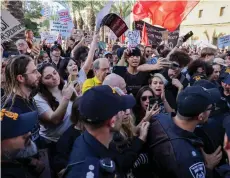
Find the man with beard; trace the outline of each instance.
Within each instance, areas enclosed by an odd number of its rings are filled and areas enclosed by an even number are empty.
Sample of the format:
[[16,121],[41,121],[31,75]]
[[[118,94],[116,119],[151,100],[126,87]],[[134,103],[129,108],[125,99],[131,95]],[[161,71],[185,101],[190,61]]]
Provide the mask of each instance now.
[[107,75],[110,73],[110,66],[109,62],[107,58],[98,58],[100,59],[96,59],[93,63],[93,68],[95,76],[96,77],[90,78],[92,79],[87,79],[84,83],[82,87],[82,93],[86,92],[89,89],[95,86],[99,86],[103,84],[102,83]]
[[114,174],[118,171],[115,165],[113,155],[109,149],[109,145],[113,138],[113,133],[117,131],[121,128],[122,122],[124,115],[124,110],[132,108],[135,104],[135,100],[133,96],[127,95],[120,96],[113,88],[103,85],[105,86],[100,86],[94,87],[85,92],[85,94],[80,98],[79,109],[80,113],[82,116],[84,124],[86,131],[79,137],[77,139],[74,144],[70,158],[69,166],[67,168],[67,177],[90,177],[89,175],[93,175],[91,177],[114,177]]
[[[33,60],[30,56],[23,55],[19,55],[9,60],[9,61],[5,69],[5,77],[6,81],[4,89],[4,95],[2,99],[2,108],[9,110],[9,111],[18,113],[19,115],[22,114],[34,111],[37,111],[36,105],[33,99],[32,92],[37,88],[39,84],[39,80],[41,76],[36,67]],[[36,118],[36,122],[31,130],[31,138],[33,142],[35,142],[38,147],[41,147],[41,143],[39,135],[39,128],[38,113],[35,118]],[[21,153],[23,153],[23,158],[27,157],[28,164],[32,163],[36,158],[30,158],[31,155],[29,150],[23,149],[22,148]],[[19,125],[17,128],[21,129]]]
[[26,149],[24,148],[30,147],[31,154],[37,152],[37,149],[35,144],[30,140],[31,132],[30,132],[33,128],[37,121],[36,116],[37,116],[37,112],[29,112],[25,114],[20,114],[11,112],[4,109],[2,109],[1,112],[1,127],[2,125],[1,134],[1,172],[2,177],[7,178],[22,178],[29,177],[27,178],[33,177],[33,176],[29,174],[29,172],[28,167],[24,167],[16,158],[16,156],[21,149]]

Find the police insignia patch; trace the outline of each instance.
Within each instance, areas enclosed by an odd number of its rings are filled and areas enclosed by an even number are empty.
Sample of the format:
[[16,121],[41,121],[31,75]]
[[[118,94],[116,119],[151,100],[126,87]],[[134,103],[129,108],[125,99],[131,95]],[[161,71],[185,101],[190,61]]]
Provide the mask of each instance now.
[[205,178],[206,172],[205,167],[203,162],[199,162],[194,164],[189,168],[191,175],[192,173],[193,178]]

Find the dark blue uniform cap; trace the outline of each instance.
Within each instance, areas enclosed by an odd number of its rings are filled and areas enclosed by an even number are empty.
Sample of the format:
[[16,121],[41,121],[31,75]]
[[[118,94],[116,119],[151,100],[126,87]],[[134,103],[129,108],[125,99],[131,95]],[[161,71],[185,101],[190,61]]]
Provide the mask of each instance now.
[[135,104],[136,102],[134,97],[130,95],[125,95],[121,96],[117,94],[115,90],[109,86],[103,85],[104,86],[100,86],[94,87],[85,92],[84,95],[80,98],[79,105],[79,109],[80,113],[83,117],[84,120],[91,123],[100,121],[104,121],[110,119],[120,111],[124,111],[124,110],[132,108]]
[[216,103],[220,100],[221,96],[221,95],[218,89],[214,88],[210,89],[206,89],[200,86],[191,86],[182,91],[179,95],[177,101],[177,106],[178,106],[177,110],[179,114],[185,117],[193,117],[197,116],[201,113],[205,111],[210,104],[212,104]]
[[21,136],[31,131],[35,125],[37,121],[37,119],[38,113],[35,111],[22,114],[19,115],[19,114],[8,111],[4,109],[2,109],[1,112],[1,140],[3,140],[16,137]]
[[217,88],[217,86],[213,83],[207,80],[202,79],[197,81],[196,81],[193,86],[200,86],[206,88],[206,89]]
[[230,74],[226,75],[224,79],[223,78],[223,83],[228,84],[230,84]]

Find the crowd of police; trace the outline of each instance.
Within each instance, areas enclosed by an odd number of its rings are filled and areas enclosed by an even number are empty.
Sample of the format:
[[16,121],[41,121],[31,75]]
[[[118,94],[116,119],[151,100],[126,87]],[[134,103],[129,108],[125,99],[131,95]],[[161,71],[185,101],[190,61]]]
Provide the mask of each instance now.
[[12,55],[8,52],[7,48],[1,47],[1,177],[18,178],[50,177],[85,178],[109,177],[118,178],[203,178],[207,177],[220,178],[230,177],[230,168],[228,159],[230,155],[230,84],[230,51],[215,49],[208,47],[202,49],[195,46],[183,46],[183,36],[179,38],[176,46],[171,50],[166,43],[149,46],[139,45],[131,49],[124,44],[113,44],[112,49],[108,48],[104,50],[98,47],[98,33],[94,34],[92,43],[87,46],[83,37],[80,42],[70,38],[66,52],[58,40],[52,45],[43,41],[38,48],[34,43],[32,30],[26,30],[25,39],[21,39],[15,42],[18,52]]

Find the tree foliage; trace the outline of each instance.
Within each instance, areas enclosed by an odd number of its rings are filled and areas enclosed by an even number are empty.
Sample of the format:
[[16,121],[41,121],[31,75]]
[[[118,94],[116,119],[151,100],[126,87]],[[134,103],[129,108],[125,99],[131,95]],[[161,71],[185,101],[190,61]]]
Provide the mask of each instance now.
[[42,17],[41,12],[42,8],[42,4],[38,1],[25,1],[24,4],[24,13],[25,25],[26,29],[30,29],[34,32],[35,36],[37,36],[39,35],[38,30],[39,32],[39,24],[34,21],[34,20],[38,19]]

